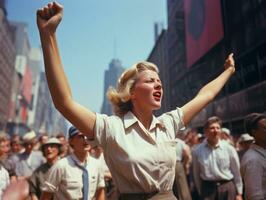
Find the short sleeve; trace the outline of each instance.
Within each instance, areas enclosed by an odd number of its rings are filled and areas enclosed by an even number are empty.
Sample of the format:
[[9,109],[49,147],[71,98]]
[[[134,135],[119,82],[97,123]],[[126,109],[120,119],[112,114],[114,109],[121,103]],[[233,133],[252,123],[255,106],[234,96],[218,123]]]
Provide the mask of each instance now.
[[102,114],[96,113],[96,121],[94,130],[95,140],[96,142],[102,146],[106,146],[106,135],[109,128],[108,121],[108,116],[104,114]]
[[171,123],[171,126],[173,126],[175,133],[176,134],[178,134],[178,132],[185,129],[185,126],[183,120],[183,113],[182,109],[181,109],[177,107],[176,109],[171,111],[164,114],[163,117],[164,119],[167,118],[165,123]]
[[47,180],[46,180],[42,189],[44,191],[53,193],[56,192],[60,183],[62,175],[63,175],[62,172],[61,166],[59,161],[58,161],[51,167],[48,173]]

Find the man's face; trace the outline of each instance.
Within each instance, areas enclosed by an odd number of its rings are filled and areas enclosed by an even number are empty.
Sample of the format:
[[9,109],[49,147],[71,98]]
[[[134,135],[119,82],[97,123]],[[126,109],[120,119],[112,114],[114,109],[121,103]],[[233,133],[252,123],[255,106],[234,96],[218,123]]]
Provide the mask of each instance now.
[[25,149],[25,152],[29,154],[30,153],[31,153],[34,147],[35,143],[31,141],[24,143],[23,145]]
[[10,149],[10,142],[7,140],[3,141],[0,143],[0,156],[5,155],[7,155]]
[[45,144],[43,151],[44,149],[44,154],[46,159],[48,160],[52,160],[57,159],[57,158],[59,154],[59,148],[58,144],[47,144],[46,146]]
[[205,131],[206,136],[207,140],[211,142],[212,143],[216,144],[219,141],[221,133],[221,127],[219,123],[215,122],[211,124],[210,123],[209,127],[206,128]]
[[266,144],[266,119],[263,119],[259,120],[257,124],[257,128],[255,129],[254,130],[254,136],[256,140],[256,141],[260,141]]
[[91,148],[91,146],[89,145],[87,136],[83,135],[85,134],[79,133],[77,134],[70,139],[70,143],[72,148],[73,148],[74,152],[81,152],[79,153],[89,152],[89,151]]

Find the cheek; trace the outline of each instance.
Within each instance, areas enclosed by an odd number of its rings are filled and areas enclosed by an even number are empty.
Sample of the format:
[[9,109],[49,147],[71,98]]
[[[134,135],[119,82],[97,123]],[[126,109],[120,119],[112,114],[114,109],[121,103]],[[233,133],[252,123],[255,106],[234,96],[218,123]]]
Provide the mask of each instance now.
[[146,98],[144,97],[149,97],[152,91],[153,90],[149,87],[136,87],[135,93],[135,97],[141,99]]

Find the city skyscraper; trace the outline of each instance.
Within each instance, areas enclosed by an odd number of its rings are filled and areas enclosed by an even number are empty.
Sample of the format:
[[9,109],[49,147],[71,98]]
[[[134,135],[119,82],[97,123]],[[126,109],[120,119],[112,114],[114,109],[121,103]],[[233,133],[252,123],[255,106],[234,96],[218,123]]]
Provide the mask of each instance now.
[[104,81],[104,98],[101,110],[101,114],[102,113],[109,115],[113,114],[112,107],[108,100],[106,96],[106,93],[107,91],[110,86],[115,87],[116,87],[118,78],[119,78],[122,73],[125,69],[124,69],[120,60],[118,59],[112,59],[107,70],[105,70]]

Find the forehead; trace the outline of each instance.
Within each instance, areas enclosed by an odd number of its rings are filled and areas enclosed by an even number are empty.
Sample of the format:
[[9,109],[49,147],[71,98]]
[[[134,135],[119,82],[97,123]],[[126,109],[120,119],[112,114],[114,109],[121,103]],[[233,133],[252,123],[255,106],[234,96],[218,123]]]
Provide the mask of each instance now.
[[212,122],[214,123],[210,123],[208,127],[208,128],[217,127],[221,128],[220,124],[217,122]]
[[59,149],[59,144],[53,143],[48,143],[50,144],[46,144],[45,143],[44,148],[53,147],[58,147]]
[[150,70],[143,70],[145,71],[141,71],[138,75],[138,79],[152,78],[159,79],[160,79],[158,73],[154,71]]

